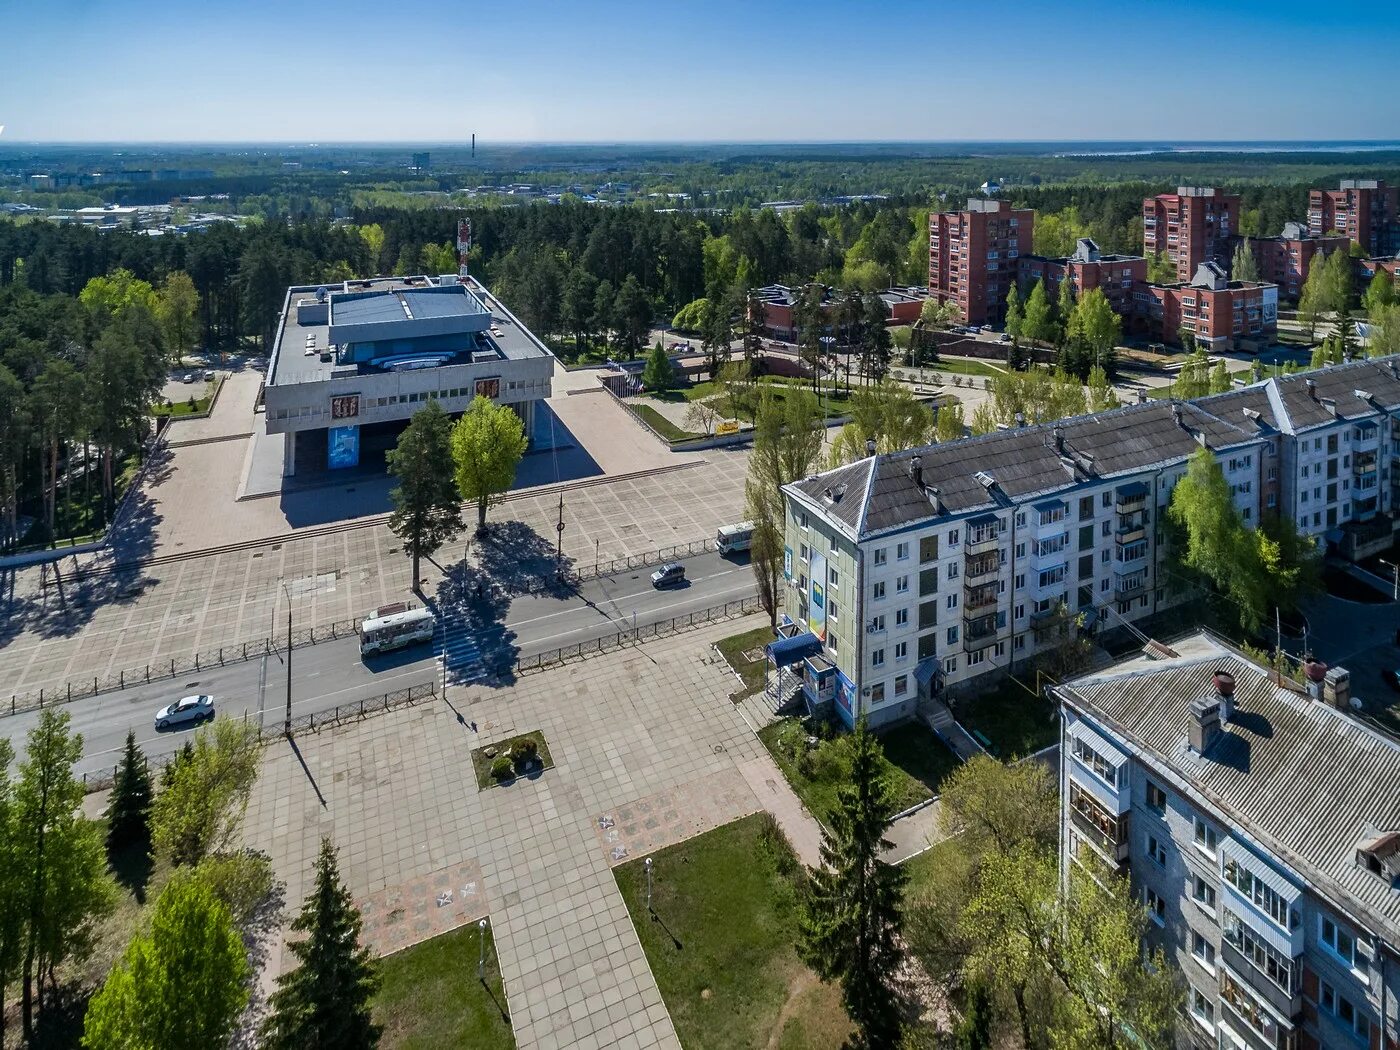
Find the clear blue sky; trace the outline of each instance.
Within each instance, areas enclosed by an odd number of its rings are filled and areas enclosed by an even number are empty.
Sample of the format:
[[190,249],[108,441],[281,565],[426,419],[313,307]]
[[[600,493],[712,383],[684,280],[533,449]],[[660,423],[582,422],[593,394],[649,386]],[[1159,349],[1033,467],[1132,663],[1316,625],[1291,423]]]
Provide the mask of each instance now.
[[7,141],[462,141],[475,131],[481,140],[572,141],[665,140],[1400,139],[1400,10],[1389,0],[1303,4],[1295,0],[1195,2],[1048,0],[869,2],[854,0],[559,3],[524,0],[409,2],[94,0],[0,4],[0,119]]

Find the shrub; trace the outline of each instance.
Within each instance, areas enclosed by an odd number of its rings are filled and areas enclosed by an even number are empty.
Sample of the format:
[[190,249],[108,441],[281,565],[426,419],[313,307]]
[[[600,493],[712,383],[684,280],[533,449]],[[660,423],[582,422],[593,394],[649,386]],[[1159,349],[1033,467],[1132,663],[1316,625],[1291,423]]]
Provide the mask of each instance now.
[[532,739],[525,739],[516,744],[512,751],[512,755],[517,769],[527,769],[533,766],[536,760],[538,752],[538,744]]
[[498,757],[493,761],[490,772],[492,777],[499,781],[505,780],[510,778],[512,774],[512,767],[510,759],[503,755]]

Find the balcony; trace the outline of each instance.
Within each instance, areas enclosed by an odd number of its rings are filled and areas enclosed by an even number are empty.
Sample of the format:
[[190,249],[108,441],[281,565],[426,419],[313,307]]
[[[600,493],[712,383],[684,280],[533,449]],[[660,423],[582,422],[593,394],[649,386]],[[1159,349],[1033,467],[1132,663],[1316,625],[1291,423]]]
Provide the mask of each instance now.
[[1000,590],[999,583],[995,581],[975,586],[969,585],[965,587],[964,596],[964,611],[970,615],[984,609],[994,608],[998,605]]
[[1145,568],[1129,571],[1115,567],[1114,588],[1115,600],[1121,601],[1131,599],[1139,596],[1147,590],[1147,573]]
[[966,556],[970,558],[980,555],[997,551],[999,547],[1000,533],[998,527],[993,526],[982,529],[969,530],[965,546]]
[[969,556],[965,563],[963,572],[965,586],[971,587],[986,583],[997,578],[1000,572],[1001,564],[999,550],[993,549],[991,553],[973,557]]
[[1038,570],[1064,561],[1067,556],[1066,552],[1069,547],[1069,538],[1067,532],[1060,535],[1033,543],[1031,547],[1029,560],[1033,569]]
[[1145,538],[1130,544],[1124,544],[1117,547],[1115,554],[1115,572],[1123,573],[1145,569],[1148,551],[1147,542]]
[[[1274,955],[1272,964],[1268,954],[1247,938],[1232,937],[1228,930],[1221,942],[1220,958],[1238,982],[1246,985],[1281,1015],[1296,1020],[1301,1013],[1303,1003],[1301,989],[1301,959],[1288,960]],[[1282,976],[1286,967],[1286,982],[1294,987],[1288,991],[1265,973],[1261,966],[1267,968]],[[1260,960],[1257,966],[1251,955]]]
[[1250,1045],[1260,1045],[1278,1050],[1292,1050],[1296,1045],[1295,1022],[1280,1024],[1271,1011],[1262,1006],[1255,991],[1227,968],[1222,974],[1219,998],[1223,1008],[1221,1020],[1228,1021],[1234,1030],[1251,1037]]
[[985,615],[965,620],[962,634],[964,651],[969,653],[985,649],[1006,638],[1008,633],[1004,614],[993,611]]
[[1077,832],[1092,845],[1110,867],[1121,867],[1128,860],[1130,849],[1130,811],[1117,816],[1108,811],[1095,795],[1071,776],[1068,809],[1071,822]]
[[1146,539],[1146,516],[1143,511],[1136,514],[1120,515],[1115,533],[1115,541],[1117,545],[1122,546]]
[[1379,454],[1375,449],[1371,451],[1357,451],[1352,458],[1352,475],[1358,479],[1369,476],[1374,479],[1377,470]]
[[1145,511],[1149,487],[1144,483],[1136,483],[1129,485],[1121,486],[1115,491],[1114,512],[1120,515],[1127,515]]

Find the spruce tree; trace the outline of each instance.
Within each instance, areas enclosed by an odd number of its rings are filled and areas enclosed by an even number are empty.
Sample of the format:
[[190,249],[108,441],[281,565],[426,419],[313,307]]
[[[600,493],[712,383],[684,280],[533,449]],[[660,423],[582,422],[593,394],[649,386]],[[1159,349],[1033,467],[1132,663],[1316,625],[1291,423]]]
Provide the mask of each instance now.
[[264,1024],[262,1033],[264,1050],[364,1050],[378,1046],[381,1028],[372,1021],[370,1001],[379,983],[369,951],[360,944],[361,917],[339,876],[336,851],[328,839],[323,839],[317,866],[315,885],[291,929],[308,935],[287,945],[300,964],[279,978],[279,986],[270,1001],[273,1012]]
[[412,590],[417,591],[420,583],[420,557],[430,557],[459,532],[463,525],[456,483],[453,475],[451,441],[452,423],[436,400],[431,400],[426,407],[416,412],[387,457],[389,470],[398,478],[398,485],[389,493],[394,509],[389,519],[389,529],[403,541],[404,549],[412,558]]
[[107,820],[107,850],[109,859],[128,846],[144,844],[148,849],[150,842],[150,812],[152,801],[152,785],[144,756],[136,744],[134,731],[129,731],[121,765],[118,770],[105,815]]
[[851,739],[850,779],[840,788],[821,843],[822,868],[809,870],[810,888],[801,916],[799,952],[823,979],[841,982],[843,1006],[860,1033],[861,1045],[875,1050],[897,1046],[901,1034],[900,1008],[892,981],[904,954],[898,940],[906,873],[880,859],[891,844],[883,838],[897,807],[884,773],[882,748],[861,717]]

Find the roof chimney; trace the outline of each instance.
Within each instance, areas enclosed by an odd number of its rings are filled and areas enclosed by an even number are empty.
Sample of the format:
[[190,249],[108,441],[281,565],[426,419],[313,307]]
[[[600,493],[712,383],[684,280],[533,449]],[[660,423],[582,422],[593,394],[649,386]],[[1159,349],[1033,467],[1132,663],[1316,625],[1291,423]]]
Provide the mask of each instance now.
[[1302,667],[1305,679],[1305,686],[1309,695],[1315,700],[1322,700],[1324,683],[1328,670],[1328,665],[1324,662],[1316,659],[1311,651],[1305,654]]
[[1065,441],[1063,428],[1056,427],[1052,430],[1055,450],[1059,454],[1063,454]]
[[1216,743],[1222,734],[1221,715],[1221,702],[1216,696],[1196,698],[1190,705],[1188,729],[1188,742],[1191,750],[1203,755]]
[[914,483],[922,489],[924,486],[921,462],[921,457],[916,455],[910,460],[909,469],[909,475],[913,479]]
[[1315,400],[1317,399],[1317,385],[1314,379],[1309,378],[1305,380],[1305,385],[1309,396]]
[[1147,403],[1149,399],[1147,391],[1145,387],[1137,389],[1137,404],[1143,404]]
[[1171,408],[1174,424],[1177,426],[1183,426],[1183,413],[1180,405],[1173,403]]
[[1213,683],[1216,698],[1220,703],[1220,714],[1222,720],[1228,722],[1232,717],[1234,710],[1235,679],[1232,673],[1226,670],[1218,669],[1213,674]]
[[872,437],[867,439],[865,445],[867,456],[875,456],[877,449],[877,444],[875,439]]
[[932,486],[926,486],[924,490],[930,501],[932,508],[934,514],[942,513],[942,508],[939,488]]
[[1017,428],[1021,428],[1025,426],[1026,420],[1024,413],[1019,411],[1015,413],[1015,424]]

